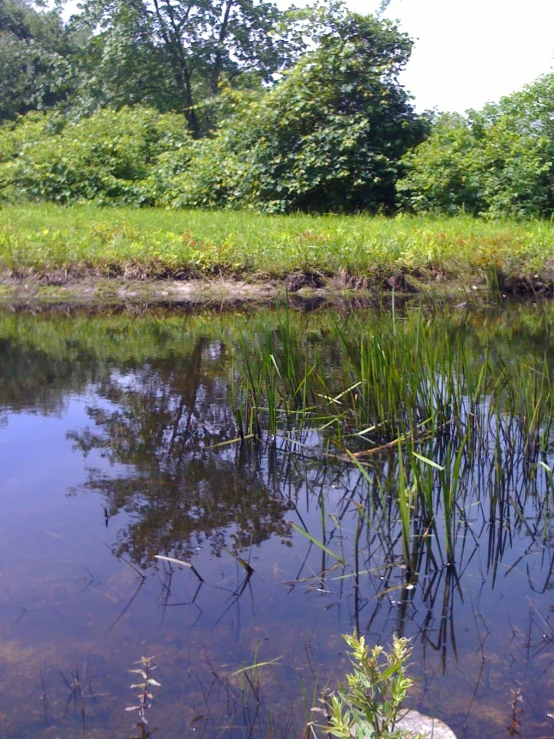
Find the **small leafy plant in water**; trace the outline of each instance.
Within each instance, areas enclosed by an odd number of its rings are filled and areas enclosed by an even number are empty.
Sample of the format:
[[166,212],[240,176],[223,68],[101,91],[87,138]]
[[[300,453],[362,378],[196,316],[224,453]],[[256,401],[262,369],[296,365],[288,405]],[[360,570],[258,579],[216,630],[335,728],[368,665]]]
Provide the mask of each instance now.
[[135,725],[141,733],[137,736],[130,739],[147,739],[152,735],[147,729],[146,711],[151,707],[151,702],[153,698],[151,691],[152,687],[162,687],[158,681],[151,677],[151,673],[157,668],[153,663],[153,657],[141,657],[140,662],[134,663],[141,666],[128,672],[141,676],[142,680],[131,685],[130,688],[139,690],[137,696],[138,702],[134,705],[126,707],[125,711],[138,711],[138,720]]
[[406,675],[407,663],[411,654],[408,639],[394,636],[391,650],[387,653],[380,644],[371,649],[366,645],[364,636],[344,635],[345,640],[352,651],[349,655],[353,670],[346,675],[346,684],[340,684],[336,692],[331,698],[329,704],[329,724],[326,731],[340,739],[397,739],[408,736],[419,739],[397,727],[402,704],[408,690],[413,684],[413,680]]

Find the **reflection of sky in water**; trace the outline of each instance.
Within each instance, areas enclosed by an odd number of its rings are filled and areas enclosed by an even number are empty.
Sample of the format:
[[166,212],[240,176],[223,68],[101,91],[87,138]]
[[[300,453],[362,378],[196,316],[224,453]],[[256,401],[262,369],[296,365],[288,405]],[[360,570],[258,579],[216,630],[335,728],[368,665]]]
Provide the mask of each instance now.
[[[329,463],[324,472],[309,456],[317,437],[306,435],[303,448],[283,446],[273,460],[270,451],[245,452],[242,460],[235,445],[205,452],[205,439],[226,423],[224,376],[218,341],[203,346],[210,373],[190,397],[207,414],[207,430],[198,417],[181,416],[175,425],[181,435],[193,428],[198,437],[183,451],[186,469],[175,471],[172,455],[172,427],[166,420],[160,430],[150,428],[157,402],[175,416],[189,388],[182,369],[173,376],[154,366],[110,368],[103,381],[86,386],[82,395],[68,387],[56,416],[27,411],[11,412],[0,432],[0,455],[2,462],[0,533],[0,714],[3,736],[82,736],[83,705],[87,737],[131,737],[133,720],[123,709],[133,701],[128,671],[140,657],[154,655],[162,688],[157,689],[150,717],[160,737],[187,736],[193,731],[207,737],[249,735],[243,727],[254,726],[254,736],[268,736],[268,721],[291,722],[290,736],[298,736],[304,716],[303,690],[311,698],[316,677],[322,687],[343,674],[346,664],[341,633],[351,631],[356,620],[374,641],[387,641],[398,629],[415,639],[413,673],[420,678],[412,693],[415,705],[448,721],[463,736],[505,737],[511,717],[511,689],[522,689],[521,735],[533,738],[549,735],[547,712],[553,710],[551,598],[548,582],[552,553],[539,539],[534,546],[523,524],[512,534],[492,586],[492,568],[488,566],[489,527],[477,504],[467,514],[473,531],[457,541],[459,582],[446,568],[421,573],[414,590],[402,590],[403,570],[395,567],[383,584],[382,555],[377,546],[360,554],[358,583],[351,568],[357,517],[343,502],[356,491],[357,472]],[[266,538],[250,547],[236,525],[228,523],[189,541],[191,560],[204,579],[202,585],[188,569],[149,566],[144,579],[132,563],[112,556],[139,517],[151,513],[157,526],[169,525],[151,505],[152,493],[172,495],[171,480],[188,496],[195,486],[207,488],[201,504],[217,502],[216,484],[239,507],[249,495],[264,507],[269,500],[282,500],[281,518],[306,526],[317,538],[322,536],[322,500],[328,548],[338,553],[343,546],[349,565],[343,570],[326,556],[326,578],[319,578],[324,554],[304,537],[270,522]],[[120,432],[110,413],[120,412],[128,401],[129,418],[144,434],[144,465],[137,473],[132,465],[108,462],[105,449],[92,448],[84,457],[74,437],[88,430],[103,439]],[[98,481],[120,480],[135,495],[105,522],[105,496],[99,494]],[[260,709],[238,669],[245,664],[280,659],[260,672]],[[251,579],[231,553],[234,534],[241,537],[240,555],[255,569]],[[148,458],[147,432],[160,441],[155,454]],[[149,394],[149,406],[129,402],[142,394]],[[166,471],[150,477],[152,458]],[[339,531],[330,516],[342,515]]]

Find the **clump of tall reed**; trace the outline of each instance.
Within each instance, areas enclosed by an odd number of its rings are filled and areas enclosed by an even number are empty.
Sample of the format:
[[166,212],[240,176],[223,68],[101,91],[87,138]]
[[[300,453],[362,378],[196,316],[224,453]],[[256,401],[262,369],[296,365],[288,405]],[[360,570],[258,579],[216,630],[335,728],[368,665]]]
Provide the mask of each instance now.
[[380,517],[372,516],[373,528],[381,537],[384,561],[402,561],[408,584],[419,569],[423,555],[431,566],[456,567],[456,539],[469,531],[468,514],[469,507],[488,505],[487,520],[493,524],[515,514],[514,526],[523,525],[527,500],[538,490],[533,480],[537,466],[550,447],[554,417],[554,390],[547,359],[541,361],[531,356],[512,356],[486,340],[477,344],[470,330],[447,319],[417,310],[400,315],[396,313],[332,322],[314,342],[285,311],[277,328],[267,329],[255,353],[245,344],[234,373],[241,418],[251,419],[241,434],[278,436],[326,460],[355,466],[370,493],[360,505],[360,511],[371,504],[382,509]]
[[261,426],[273,434],[279,429],[297,430],[309,427],[325,431],[325,437],[341,443],[348,439],[377,444],[393,440],[401,435],[410,434],[415,438],[444,428],[461,417],[468,404],[477,404],[486,390],[485,376],[474,377],[468,373],[469,359],[462,337],[453,334],[446,342],[443,335],[444,325],[427,317],[420,311],[387,320],[337,322],[331,325],[323,342],[312,344],[285,311],[277,328],[266,332],[263,344],[257,348],[257,357],[243,344],[240,404],[252,417],[252,411],[259,417]]
[[502,356],[486,343],[476,347],[463,326],[449,323],[445,317],[414,310],[404,314],[380,315],[364,320],[357,318],[330,323],[324,336],[315,341],[284,310],[276,327],[266,330],[255,350],[243,339],[238,365],[235,369],[235,403],[243,419],[250,419],[243,429],[260,432],[319,430],[325,440],[340,445],[363,446],[369,453],[380,445],[401,439],[417,441],[439,436],[455,437],[460,441],[467,435],[492,433],[495,422],[513,433],[510,423],[517,423],[519,432],[527,438],[527,446],[544,449],[548,442],[554,418],[554,389],[546,360],[541,364],[532,359]]

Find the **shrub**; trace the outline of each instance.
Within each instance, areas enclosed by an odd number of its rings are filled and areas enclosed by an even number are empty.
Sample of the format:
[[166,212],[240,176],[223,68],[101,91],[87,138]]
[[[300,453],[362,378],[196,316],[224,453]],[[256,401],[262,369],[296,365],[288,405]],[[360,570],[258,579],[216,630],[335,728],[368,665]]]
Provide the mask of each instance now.
[[341,684],[331,699],[329,732],[340,739],[395,739],[405,735],[396,726],[402,703],[413,681],[406,676],[406,663],[411,653],[407,639],[394,637],[392,648],[388,654],[379,645],[370,650],[363,636],[359,637],[355,635],[343,637],[352,651],[350,657],[353,670],[346,677],[346,685]]
[[552,169],[554,158],[554,73],[541,78],[521,91],[506,97],[496,104],[488,104],[481,112],[469,111],[467,116],[445,115],[439,118],[428,140],[403,157],[407,175],[396,184],[401,204],[417,212],[437,212],[454,213],[463,211],[476,215],[500,216],[549,217],[554,211],[554,189],[552,185]]
[[409,147],[423,140],[427,120],[416,115],[407,94],[397,81],[397,76],[409,58],[412,42],[391,23],[349,13],[333,21],[316,50],[305,55],[283,79],[266,93],[234,94],[234,112],[220,127],[215,138],[198,142],[190,172],[174,180],[167,196],[173,205],[236,207],[251,207],[277,212],[297,210],[347,212],[363,210],[392,210],[395,204],[395,182],[400,172],[400,159]]
[[154,205],[166,186],[166,181],[178,168],[175,160],[168,164],[165,157],[168,151],[186,163],[190,140],[182,117],[175,114],[160,114],[150,109],[124,108],[118,111],[103,110],[88,118],[67,122],[54,114],[34,114],[18,123],[2,127],[0,131],[0,179],[11,199],[48,200],[63,204],[87,201],[102,205],[113,204]]

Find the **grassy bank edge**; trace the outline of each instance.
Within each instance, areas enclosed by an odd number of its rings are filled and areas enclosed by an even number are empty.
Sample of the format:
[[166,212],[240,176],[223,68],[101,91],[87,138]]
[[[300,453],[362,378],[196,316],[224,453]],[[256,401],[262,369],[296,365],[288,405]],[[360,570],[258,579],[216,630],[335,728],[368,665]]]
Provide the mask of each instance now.
[[484,221],[467,217],[445,218],[424,217],[320,216],[302,215],[272,216],[243,211],[166,211],[158,209],[102,208],[91,206],[64,208],[51,205],[25,205],[0,208],[0,298],[27,291],[36,296],[63,291],[72,295],[109,292],[116,294],[136,292],[140,283],[148,286],[142,292],[182,296],[183,292],[196,295],[240,292],[251,299],[304,291],[319,294],[378,291],[460,293],[554,294],[554,225],[543,221]]

